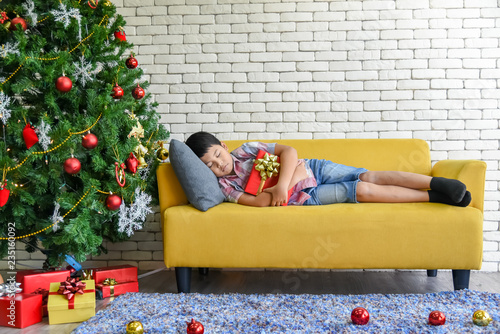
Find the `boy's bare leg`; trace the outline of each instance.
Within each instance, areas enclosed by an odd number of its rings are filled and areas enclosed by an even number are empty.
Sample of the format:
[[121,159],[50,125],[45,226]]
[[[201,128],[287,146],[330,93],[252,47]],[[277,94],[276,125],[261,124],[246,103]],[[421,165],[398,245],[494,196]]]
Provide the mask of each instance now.
[[404,187],[389,185],[382,185],[366,182],[359,182],[357,185],[356,192],[357,200],[361,202],[390,203],[424,202],[429,202],[429,195],[427,191],[423,191]]
[[[426,202],[442,203],[451,205],[464,207],[468,206],[471,201],[471,194],[467,190],[459,201],[454,200],[444,193],[433,190],[425,191],[417,189],[429,188],[427,176],[421,175],[424,178],[414,177],[410,175],[409,179],[404,180],[405,184],[411,185],[413,188],[395,185],[384,185],[373,183],[366,181],[362,182],[358,182],[356,190],[357,201],[362,202],[391,203]],[[401,175],[402,172],[396,172],[392,182],[401,182],[401,178],[398,179],[398,175],[404,177],[408,175]],[[361,180],[368,179],[363,173],[360,177]],[[381,176],[386,176],[388,172],[379,172],[386,175]]]
[[[436,193],[441,193],[450,198],[453,202],[458,203],[462,202],[466,193],[466,185],[457,180],[438,177],[433,177],[414,173],[397,171],[369,171],[360,175],[360,180],[380,185],[394,185],[407,188],[416,189],[430,189]],[[431,193],[431,201],[434,201],[433,197]]]
[[360,175],[361,181],[372,183],[380,185],[391,185],[408,188],[415,189],[429,189],[432,178],[431,176],[407,172],[395,171],[369,171]]

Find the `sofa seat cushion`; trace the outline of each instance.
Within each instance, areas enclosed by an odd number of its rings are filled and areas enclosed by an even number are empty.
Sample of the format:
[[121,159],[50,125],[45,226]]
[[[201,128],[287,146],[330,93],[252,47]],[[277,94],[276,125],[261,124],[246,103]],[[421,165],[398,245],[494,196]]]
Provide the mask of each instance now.
[[204,214],[188,204],[169,208],[164,212],[163,225],[165,264],[169,267],[185,266],[190,267],[242,268],[314,268],[349,269],[480,269],[483,237],[482,231],[483,217],[481,210],[471,207],[464,208],[432,203],[406,203],[402,204],[380,203],[346,204],[277,208],[273,207],[255,208],[229,203],[222,203]]

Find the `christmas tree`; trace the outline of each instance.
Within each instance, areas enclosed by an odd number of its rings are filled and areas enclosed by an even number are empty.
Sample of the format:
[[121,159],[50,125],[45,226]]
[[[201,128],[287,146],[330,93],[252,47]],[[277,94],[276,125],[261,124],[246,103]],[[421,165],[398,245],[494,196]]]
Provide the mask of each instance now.
[[108,0],[12,1],[3,0],[0,4],[0,57],[0,123],[2,127],[0,136],[0,258],[7,257],[9,236],[25,243],[28,251],[42,250],[47,256],[46,265],[60,266],[66,255],[72,255],[78,262],[85,261],[89,254],[96,255],[106,251],[102,245],[104,240],[115,242],[128,239],[143,223],[157,196],[155,169],[158,162],[167,153],[161,144],[169,135],[158,122],[159,117],[147,91],[148,83],[142,79],[144,74],[133,54],[133,45],[126,41],[124,30],[125,22]]

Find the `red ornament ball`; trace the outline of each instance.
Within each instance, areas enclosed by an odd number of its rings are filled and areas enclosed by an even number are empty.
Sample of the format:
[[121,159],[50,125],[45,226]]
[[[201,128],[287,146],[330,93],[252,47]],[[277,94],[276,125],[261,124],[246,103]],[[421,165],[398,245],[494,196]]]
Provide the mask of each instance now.
[[143,98],[145,95],[145,91],[138,84],[137,87],[134,88],[132,92],[133,97],[138,100]]
[[17,26],[19,23],[22,27],[23,31],[26,31],[27,29],[27,24],[25,20],[23,18],[19,17],[15,17],[10,21],[11,23],[9,27],[10,30],[13,31],[17,30]]
[[113,211],[119,209],[122,202],[122,201],[121,197],[115,194],[112,194],[108,196],[106,200],[106,205],[108,209]]
[[127,68],[132,69],[136,68],[138,66],[138,62],[136,58],[135,58],[133,53],[131,53],[131,54],[127,59],[125,63],[127,67]]
[[351,318],[352,322],[356,325],[366,325],[369,321],[369,314],[367,310],[361,307],[358,307],[353,310],[351,314]]
[[115,99],[121,99],[123,97],[124,93],[123,89],[116,83],[112,90],[112,93],[110,95]]
[[432,311],[429,315],[429,324],[436,326],[444,325],[446,321],[446,317],[444,313],[439,311]]
[[192,319],[191,322],[187,322],[187,333],[190,334],[202,334],[204,333],[204,329],[203,325],[199,322]]
[[122,30],[116,30],[114,33],[115,38],[121,41],[126,41],[126,36],[124,31]]
[[90,150],[93,149],[98,145],[98,141],[97,137],[93,134],[91,133],[89,133],[82,137],[82,146],[85,148]]
[[71,79],[63,75],[57,79],[55,85],[56,85],[56,89],[64,93],[69,92],[72,88],[72,83]]
[[67,159],[64,164],[64,170],[69,174],[76,174],[80,171],[81,167],[81,164],[79,160],[73,157]]

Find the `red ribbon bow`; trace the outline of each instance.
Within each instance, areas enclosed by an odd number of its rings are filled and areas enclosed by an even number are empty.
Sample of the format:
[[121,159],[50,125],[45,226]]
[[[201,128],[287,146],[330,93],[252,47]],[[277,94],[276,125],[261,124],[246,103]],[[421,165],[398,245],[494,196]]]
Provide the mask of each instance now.
[[41,294],[42,296],[42,304],[45,305],[46,305],[48,301],[49,291],[50,290],[39,288],[33,292],[31,293],[34,294]]
[[59,288],[58,293],[66,296],[67,300],[71,300],[77,292],[79,294],[84,294],[84,290],[86,286],[86,283],[80,281],[76,278],[67,277],[66,281],[62,282]]

